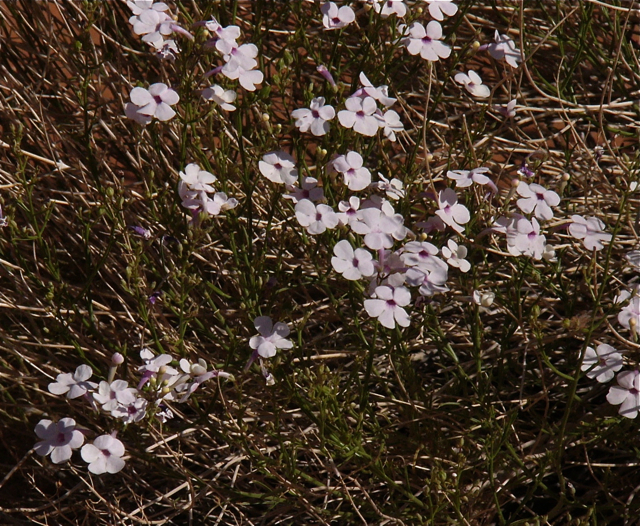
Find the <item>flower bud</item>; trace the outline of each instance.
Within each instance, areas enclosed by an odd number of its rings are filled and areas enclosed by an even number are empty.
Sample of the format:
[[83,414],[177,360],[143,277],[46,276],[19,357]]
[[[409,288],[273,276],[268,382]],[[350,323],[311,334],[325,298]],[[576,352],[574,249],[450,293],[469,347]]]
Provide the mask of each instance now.
[[117,352],[112,355],[111,361],[113,365],[118,366],[116,365],[121,365],[124,361],[124,357],[121,353]]

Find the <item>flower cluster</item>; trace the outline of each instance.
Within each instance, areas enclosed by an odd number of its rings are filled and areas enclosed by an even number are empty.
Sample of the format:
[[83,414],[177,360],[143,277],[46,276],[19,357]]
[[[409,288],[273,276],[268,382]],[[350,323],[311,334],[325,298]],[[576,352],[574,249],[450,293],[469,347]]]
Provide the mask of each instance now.
[[[178,370],[170,365],[174,360],[168,353],[156,356],[146,348],[139,353],[144,364],[138,368],[141,378],[136,388],[129,386],[127,381],[115,378],[117,367],[124,362],[124,357],[118,353],[113,354],[107,380],[97,383],[89,381],[94,371],[87,365],[80,365],[74,373],[63,373],[58,375],[56,381],[49,384],[48,389],[52,394],[65,395],[69,399],[83,398],[90,407],[102,411],[126,425],[139,422],[150,415],[162,421],[173,417],[173,413],[167,406],[167,402],[184,403],[203,382],[214,377],[232,378],[230,374],[216,370],[207,371],[207,363],[201,359],[195,364],[181,358]],[[78,429],[74,419],[66,417],[56,422],[46,419],[41,420],[35,427],[36,435],[42,440],[34,445],[35,452],[42,456],[50,455],[53,463],[58,464],[70,460],[73,450],[83,445],[87,431]],[[125,450],[123,443],[117,439],[115,431],[96,438],[93,443],[82,446],[81,457],[89,464],[88,469],[92,474],[115,473],[121,470],[125,464],[123,457]]]
[[216,192],[212,185],[217,179],[213,174],[201,169],[199,165],[195,163],[191,163],[185,167],[185,171],[180,173],[180,181],[178,189],[182,202],[182,206],[192,211],[195,218],[200,212],[204,212],[211,216],[216,216],[223,212],[234,208],[238,205],[238,201],[234,198],[230,198],[223,192]]

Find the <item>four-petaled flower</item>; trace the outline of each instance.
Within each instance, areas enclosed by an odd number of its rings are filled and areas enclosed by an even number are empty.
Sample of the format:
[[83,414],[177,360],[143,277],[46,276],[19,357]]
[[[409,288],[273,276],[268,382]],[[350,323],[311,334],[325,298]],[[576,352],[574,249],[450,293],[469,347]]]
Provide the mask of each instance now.
[[298,173],[295,164],[294,158],[289,154],[283,151],[274,151],[264,155],[259,163],[259,169],[262,175],[274,183],[293,185],[298,181]]
[[340,155],[333,160],[332,165],[335,170],[343,174],[345,182],[350,190],[357,191],[365,189],[371,182],[371,174],[369,170],[363,166],[363,158],[359,153],[351,151],[344,155]]
[[338,112],[338,118],[342,126],[346,128],[352,128],[357,132],[366,136],[375,136],[379,127],[378,120],[375,115],[378,109],[375,99],[368,96],[363,98],[354,96],[348,98],[345,102],[346,109]]
[[469,222],[470,218],[469,210],[463,205],[458,203],[458,199],[455,191],[449,188],[447,188],[439,192],[438,199],[439,210],[435,213],[441,220],[459,233],[463,233],[464,229],[463,225]]
[[254,319],[254,325],[260,334],[252,337],[249,343],[250,347],[255,350],[260,357],[265,358],[270,358],[276,355],[277,349],[289,349],[293,347],[293,343],[285,338],[290,334],[290,330],[287,324],[282,322],[278,322],[274,325],[270,317],[266,316],[260,316]]
[[298,201],[295,207],[295,214],[299,224],[307,229],[307,232],[314,235],[323,233],[328,229],[334,229],[339,223],[338,216],[330,206],[323,204],[316,205],[311,201],[307,199],[303,199]]

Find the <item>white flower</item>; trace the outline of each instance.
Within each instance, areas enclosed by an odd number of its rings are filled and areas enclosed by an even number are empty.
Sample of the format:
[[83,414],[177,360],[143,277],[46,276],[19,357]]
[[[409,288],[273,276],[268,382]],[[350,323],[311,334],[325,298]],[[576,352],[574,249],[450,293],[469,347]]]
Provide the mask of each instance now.
[[377,87],[376,88],[366,76],[364,72],[360,72],[359,79],[362,86],[351,96],[362,98],[370,97],[384,105],[386,108],[392,105],[398,100],[388,96],[388,86],[384,85]]
[[174,117],[176,113],[171,107],[179,102],[180,99],[178,94],[164,83],[155,83],[150,86],[148,90],[140,87],[133,88],[130,94],[132,103],[139,107],[135,112],[150,117],[155,117],[161,121],[167,121]]
[[298,181],[298,172],[295,166],[295,161],[291,155],[283,151],[276,151],[265,154],[259,164],[259,169],[262,175],[274,183],[293,185]]
[[163,40],[151,42],[151,43],[156,49],[158,57],[165,60],[175,61],[176,58],[179,53],[179,49],[176,42],[171,39]]
[[151,116],[138,113],[139,107],[131,102],[125,103],[125,114],[127,118],[131,119],[144,126],[150,123],[153,119]]
[[163,2],[154,2],[154,0],[128,0],[127,3],[128,7],[129,7],[135,16],[140,15],[144,10],[148,9],[152,9],[158,11],[165,11],[169,9],[167,5]]
[[543,256],[545,252],[545,248],[546,240],[545,236],[540,234],[540,227],[538,222],[535,217],[530,220],[523,217],[517,220],[516,228],[516,232],[511,235],[508,232],[507,237],[510,252],[516,255],[526,255],[531,257],[536,260],[540,260]]
[[439,192],[438,199],[439,210],[435,213],[441,220],[459,233],[464,231],[463,225],[469,222],[470,218],[469,210],[463,205],[458,203],[458,199],[454,190],[447,188]]
[[463,85],[469,93],[478,98],[488,98],[491,92],[489,87],[483,84],[480,76],[474,70],[469,70],[467,74],[463,73],[459,73],[454,76],[455,81]]
[[201,209],[211,216],[216,216],[225,211],[235,208],[240,203],[234,198],[230,198],[223,192],[216,192],[212,198],[203,193],[200,194],[201,200]]
[[514,68],[518,68],[518,64],[522,59],[521,52],[516,47],[514,42],[506,35],[500,35],[496,29],[495,34],[495,43],[480,46],[479,50],[488,50],[492,57],[497,60],[501,60],[504,59],[508,64]]
[[318,97],[311,101],[309,109],[305,108],[294,110],[291,115],[296,119],[295,125],[303,132],[310,130],[314,136],[321,136],[326,134],[329,130],[329,125],[327,121],[332,120],[335,116],[335,111],[333,107],[329,105],[324,105],[325,101],[324,97]]
[[376,299],[368,299],[364,301],[364,306],[369,316],[377,318],[383,326],[390,329],[394,329],[397,324],[403,327],[410,326],[410,318],[406,311],[403,307],[409,305],[411,301],[411,295],[408,289],[402,286],[396,287],[382,286],[378,286],[375,290]]
[[618,386],[612,386],[609,391],[606,398],[609,403],[613,405],[620,405],[619,414],[627,418],[635,419],[640,409],[640,373],[637,369],[633,371],[625,371],[618,374],[617,377]]
[[473,303],[481,307],[487,308],[491,306],[495,299],[495,293],[490,291],[484,292],[477,290],[473,291],[472,299]]
[[604,233],[604,224],[600,219],[593,217],[584,217],[577,215],[571,215],[572,222],[569,226],[569,233],[575,238],[583,240],[584,245],[587,250],[602,250],[604,247],[602,242],[610,242],[612,238],[611,234]]
[[369,170],[363,166],[363,158],[358,152],[350,151],[345,155],[340,155],[333,160],[332,165],[335,170],[343,174],[345,182],[350,190],[357,191],[365,189],[371,182],[371,174]]
[[224,90],[220,85],[212,85],[212,86],[203,90],[201,96],[207,100],[212,100],[224,110],[229,111],[233,111],[237,108],[231,103],[235,101],[237,94],[232,90]]
[[517,205],[523,212],[528,213],[534,212],[536,218],[542,220],[549,220],[553,218],[553,212],[551,208],[557,206],[560,202],[560,197],[556,192],[546,189],[540,185],[534,183],[530,184],[520,181],[517,187],[517,192],[522,198],[517,200]]
[[75,373],[64,373],[57,376],[56,381],[48,385],[49,392],[56,395],[61,395],[67,393],[67,399],[73,399],[85,395],[88,391],[93,390],[97,387],[97,383],[88,381],[92,374],[92,370],[90,366],[86,365],[81,365],[76,368]]
[[139,390],[152,377],[156,377],[158,383],[162,383],[164,381],[170,381],[179,374],[177,370],[168,365],[173,359],[171,355],[165,354],[160,355],[156,357],[154,355],[150,350],[145,348],[141,350],[140,355],[141,359],[146,363],[138,368],[138,371],[144,374],[137,387]]
[[110,435],[103,435],[96,438],[92,444],[87,444],[82,448],[81,453],[83,460],[89,464],[88,468],[90,472],[97,475],[105,473],[116,473],[123,469],[125,465],[125,461],[121,458],[125,452],[124,446],[120,440]]
[[470,263],[465,258],[467,255],[467,248],[463,246],[459,246],[454,240],[450,239],[447,244],[447,246],[442,248],[442,253],[450,266],[458,268],[464,273],[468,272],[471,267]]
[[235,25],[226,26],[226,27],[221,26],[215,18],[212,18],[211,20],[204,22],[206,29],[215,36],[215,39],[220,39],[225,40],[237,47],[236,40],[240,37],[241,33],[240,27]]
[[374,115],[378,109],[375,99],[368,96],[364,98],[351,96],[345,102],[346,109],[338,112],[338,118],[342,126],[346,128],[352,128],[357,132],[366,136],[374,136],[379,128],[378,121]]
[[439,21],[443,20],[445,15],[449,17],[455,15],[458,9],[456,5],[452,1],[448,0],[426,0],[429,4],[429,12],[431,16],[435,19]]
[[630,301],[628,305],[624,307],[618,315],[618,322],[624,327],[637,335],[640,335],[640,296],[634,296]]
[[447,172],[447,177],[456,181],[456,187],[469,187],[474,182],[481,185],[485,185],[489,184],[490,186],[495,187],[491,180],[484,174],[490,171],[489,168],[483,167],[479,167],[471,170],[455,170]]
[[125,406],[133,403],[136,399],[137,390],[133,388],[129,388],[127,382],[123,380],[115,380],[110,384],[105,381],[101,381],[98,387],[98,392],[93,393],[93,397],[98,403],[102,405],[102,409],[107,412],[111,412],[120,405]]
[[331,260],[333,268],[347,280],[357,280],[364,276],[372,276],[375,272],[372,256],[368,251],[360,248],[353,249],[350,243],[346,240],[340,240],[334,247],[333,252],[335,256]]
[[180,178],[187,186],[189,191],[196,192],[207,192],[211,193],[216,190],[210,185],[217,180],[217,177],[209,172],[202,170],[198,164],[194,163],[190,163],[185,168],[184,172],[179,172]]
[[144,42],[150,42],[162,40],[164,36],[170,35],[173,31],[171,26],[174,22],[169,15],[162,10],[150,9],[144,9],[138,14],[130,18],[129,21],[133,26],[133,30],[136,35],[143,35]]
[[581,370],[587,371],[587,376],[592,379],[594,378],[601,383],[605,383],[609,381],[614,377],[614,373],[620,370],[623,365],[622,355],[612,347],[606,344],[601,344],[595,350],[591,347],[587,347]]
[[325,28],[330,30],[335,29],[339,29],[344,27],[355,21],[355,14],[352,8],[348,6],[343,6],[339,8],[334,2],[326,2],[321,7],[321,11],[323,15],[323,24]]
[[295,211],[296,217],[300,225],[306,228],[308,233],[315,235],[323,233],[328,229],[332,229],[338,226],[339,221],[337,215],[330,206],[323,204],[316,205],[311,201],[307,199],[303,199],[298,201],[295,207]]
[[270,317],[266,316],[260,316],[254,319],[254,325],[260,334],[251,338],[249,344],[252,349],[256,350],[259,356],[263,358],[270,358],[276,355],[277,349],[289,349],[293,347],[293,343],[285,338],[290,334],[290,330],[287,324],[278,321],[274,326]]
[[245,44],[238,46],[234,41],[223,39],[216,41],[216,49],[222,54],[226,64],[221,71],[226,75],[225,71],[231,72],[239,68],[247,71],[254,70],[258,65],[256,58],[258,54],[258,49],[256,45],[252,44]]
[[80,431],[75,429],[76,422],[71,418],[63,418],[55,423],[50,420],[44,419],[39,422],[34,429],[37,436],[43,440],[36,443],[34,447],[35,452],[42,457],[51,454],[51,461],[55,464],[59,464],[70,459],[72,454],[72,450],[80,447],[84,441],[84,435]]
[[337,214],[341,225],[351,224],[357,220],[357,212],[360,207],[360,199],[356,196],[351,196],[348,201],[341,201],[338,205],[339,212]]
[[451,52],[451,48],[447,45],[441,42],[442,32],[442,26],[436,21],[432,21],[428,23],[426,30],[420,22],[413,22],[409,28],[409,36],[402,39],[402,41],[406,46],[408,52],[412,55],[420,54],[423,59],[430,61],[437,61],[441,58],[448,58]]
[[238,67],[232,70],[224,66],[221,71],[226,77],[232,80],[238,80],[241,86],[248,91],[256,91],[256,85],[261,83],[264,79],[264,74],[258,70],[248,70],[238,65]]

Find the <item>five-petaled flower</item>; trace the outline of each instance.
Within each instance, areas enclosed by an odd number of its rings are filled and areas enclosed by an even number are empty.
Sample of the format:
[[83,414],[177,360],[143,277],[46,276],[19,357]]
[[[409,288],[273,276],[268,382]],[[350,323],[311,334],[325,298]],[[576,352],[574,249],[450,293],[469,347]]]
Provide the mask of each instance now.
[[371,253],[358,247],[354,250],[348,240],[340,240],[334,247],[333,252],[335,256],[331,259],[332,267],[347,280],[358,280],[363,276],[368,277],[373,275],[375,271]]
[[578,239],[582,239],[584,245],[587,250],[594,250],[598,251],[604,248],[602,242],[608,242],[612,240],[612,235],[604,232],[605,225],[600,219],[593,217],[583,217],[579,215],[571,215],[572,222],[569,226],[569,233],[574,237]]
[[290,330],[287,324],[282,322],[278,322],[274,325],[270,317],[266,316],[260,316],[254,319],[254,325],[260,334],[251,338],[249,344],[261,358],[270,358],[276,355],[277,349],[289,349],[293,347],[293,343],[285,338],[290,334]]
[[66,461],[70,459],[72,454],[72,450],[80,447],[84,441],[84,437],[83,433],[75,428],[76,422],[71,418],[63,418],[57,422],[46,419],[41,420],[35,427],[35,433],[42,440],[34,445],[35,452],[39,455],[44,456],[51,454],[51,460],[55,465]]
[[90,366],[84,364],[77,367],[75,373],[64,373],[58,375],[56,381],[48,385],[48,389],[52,394],[61,395],[66,393],[68,399],[73,399],[84,395],[89,391],[93,390],[99,385],[94,382],[88,381],[92,374],[92,370]]
[[321,11],[323,15],[323,25],[327,30],[340,29],[355,21],[355,14],[353,10],[350,6],[343,6],[339,8],[334,2],[326,2],[321,7]]
[[180,98],[176,92],[163,83],[155,83],[150,86],[148,90],[140,87],[134,87],[130,94],[131,102],[136,108],[129,107],[128,116],[133,113],[141,115],[143,117],[152,118],[154,117],[161,121],[167,121],[174,117],[176,113],[171,107],[179,102]]
[[350,190],[357,191],[365,189],[371,182],[371,172],[365,167],[363,167],[363,158],[358,152],[350,151],[345,155],[340,155],[333,160],[332,165],[335,170],[343,174],[345,182]]
[[412,55],[420,54],[423,59],[434,62],[442,58],[448,58],[451,52],[451,48],[440,40],[442,36],[442,26],[435,20],[428,23],[426,30],[420,22],[413,22],[409,28],[409,35],[402,40],[406,46],[408,52]]
[[87,444],[82,448],[81,453],[83,460],[89,464],[88,468],[90,472],[97,475],[105,473],[116,473],[123,469],[125,465],[125,461],[121,458],[125,452],[124,444],[119,440],[111,435],[106,434],[98,437],[94,440],[93,444]]
[[441,220],[459,233],[464,231],[463,225],[469,222],[470,218],[469,210],[463,205],[458,203],[458,199],[454,190],[447,188],[439,192],[438,199],[439,210],[436,211],[436,214]]
[[403,327],[408,327],[410,324],[410,318],[406,311],[403,307],[409,305],[411,301],[411,294],[407,288],[403,286],[396,287],[384,286],[378,286],[375,290],[376,298],[364,300],[364,306],[369,316],[377,318],[383,326],[390,329],[394,329],[397,324]]
[[333,107],[329,105],[325,105],[325,101],[324,97],[317,97],[312,100],[310,104],[310,108],[303,108],[295,110],[290,114],[296,119],[295,125],[303,132],[310,130],[313,135],[318,136],[325,135],[329,130],[329,126],[328,121],[332,120],[335,116],[335,111]]
[[587,371],[587,376],[592,379],[594,378],[601,383],[605,383],[609,381],[614,377],[614,373],[620,370],[623,365],[622,355],[609,345],[605,344],[600,344],[595,350],[591,347],[587,347],[581,368],[582,371]]

